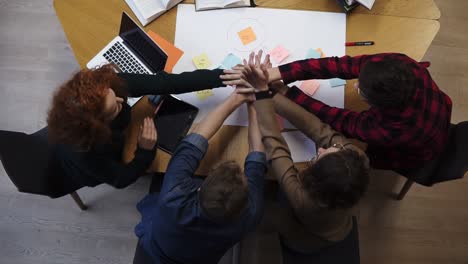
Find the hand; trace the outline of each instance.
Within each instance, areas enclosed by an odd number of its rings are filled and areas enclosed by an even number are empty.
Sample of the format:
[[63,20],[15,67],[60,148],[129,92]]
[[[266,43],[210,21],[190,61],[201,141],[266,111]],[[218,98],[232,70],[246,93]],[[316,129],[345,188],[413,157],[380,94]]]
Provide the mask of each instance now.
[[269,89],[277,93],[279,93],[283,95],[285,95],[289,88],[290,87],[286,85],[281,81],[274,81],[269,84]]
[[143,124],[140,128],[140,133],[138,139],[138,143],[139,147],[146,150],[150,150],[154,149],[157,139],[157,132],[153,121],[151,117],[146,117],[143,122]]
[[268,70],[271,66],[270,57],[271,56],[267,55],[261,64],[261,59],[263,52],[259,51],[257,55],[253,52],[250,54],[248,63],[244,58],[244,65],[241,66],[239,65],[235,67],[231,70],[225,70],[226,75],[221,75],[220,77],[225,80],[223,83],[227,85],[237,85],[242,84],[242,79],[247,81],[249,83],[256,89],[262,91],[268,90],[268,85],[269,75]]
[[[254,101],[255,101],[255,95],[253,92],[253,88],[237,88],[231,93],[230,97],[231,101],[232,99],[235,105],[238,106],[244,103],[250,103]],[[249,89],[252,91],[249,93],[244,93],[246,92],[242,90],[245,89]]]
[[219,77],[224,80],[222,84],[229,85],[241,85],[242,83],[241,79],[245,80],[258,90],[262,91],[268,89],[269,72],[268,71],[271,67],[270,57],[271,56],[267,55],[264,60],[261,64],[261,59],[263,52],[261,49],[256,56],[254,52],[250,54],[248,63],[244,58],[243,65],[239,65],[235,66],[232,70],[224,70],[224,74]]

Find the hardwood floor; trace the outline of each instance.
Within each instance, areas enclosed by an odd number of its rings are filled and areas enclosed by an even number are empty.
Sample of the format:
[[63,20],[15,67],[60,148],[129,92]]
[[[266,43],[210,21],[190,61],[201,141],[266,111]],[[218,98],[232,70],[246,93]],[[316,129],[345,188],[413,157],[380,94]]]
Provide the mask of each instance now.
[[[46,197],[19,193],[1,168],[0,171],[0,264],[107,263],[131,263],[136,241],[132,230],[139,217],[134,205],[147,191],[149,179],[143,178],[126,190],[117,190],[104,186],[91,189],[85,188],[79,192],[83,199],[90,207],[89,211],[81,212],[69,197],[52,200]],[[362,263],[436,264],[468,264],[468,179],[445,183],[429,188],[414,185],[402,202],[393,200],[391,195],[399,190],[404,179],[385,171],[374,171],[370,191],[361,206],[359,219]],[[77,70],[78,66],[54,12],[51,0],[0,0],[0,106],[0,129],[33,132],[44,126],[49,101],[55,88]],[[432,62],[430,70],[439,87],[450,95],[454,103],[452,121],[457,122],[468,119],[468,25],[468,0],[436,0],[442,13],[440,31],[424,58]]]

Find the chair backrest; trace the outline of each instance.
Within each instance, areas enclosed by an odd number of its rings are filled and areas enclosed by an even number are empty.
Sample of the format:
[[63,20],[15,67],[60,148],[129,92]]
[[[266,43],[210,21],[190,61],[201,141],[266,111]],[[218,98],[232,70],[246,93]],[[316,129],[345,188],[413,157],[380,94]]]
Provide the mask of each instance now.
[[54,198],[60,197],[66,195],[80,188],[63,183],[67,180],[63,180],[64,175],[61,175],[61,168],[57,160],[54,155],[54,146],[48,143],[47,138],[47,130],[43,129],[34,134],[30,135],[24,133],[18,132],[0,130],[0,158],[7,174],[20,192],[30,193],[44,195]]
[[464,121],[457,124],[452,128],[448,145],[441,158],[439,164],[435,173],[432,178],[432,183],[435,183],[450,180],[462,178],[468,170],[468,121]]
[[321,249],[315,253],[309,254],[299,253],[292,250],[283,245],[282,244],[283,264],[308,264],[312,263],[317,264],[340,264],[344,263],[349,264],[356,264],[360,263],[359,235],[358,230],[358,226],[356,217],[353,217],[353,226],[351,231],[345,239],[325,248]]
[[426,186],[430,186],[436,183],[462,178],[468,169],[468,120],[454,125],[452,124],[450,129],[448,142],[442,154],[435,159],[425,164],[422,168],[408,172],[401,172],[399,173],[418,183]]

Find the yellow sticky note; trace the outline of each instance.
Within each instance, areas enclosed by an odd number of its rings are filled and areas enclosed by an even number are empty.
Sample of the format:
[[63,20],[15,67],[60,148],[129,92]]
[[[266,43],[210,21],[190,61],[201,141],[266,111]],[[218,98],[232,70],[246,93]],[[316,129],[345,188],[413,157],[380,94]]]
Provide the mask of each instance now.
[[251,26],[246,28],[238,32],[238,35],[243,45],[247,45],[252,42],[256,40],[256,35]]
[[193,61],[197,69],[207,69],[211,66],[211,62],[207,54],[205,53],[203,53],[193,58]]
[[199,100],[204,100],[209,97],[214,95],[211,89],[206,89],[208,90],[204,90],[198,91],[196,92],[196,96],[197,96]]

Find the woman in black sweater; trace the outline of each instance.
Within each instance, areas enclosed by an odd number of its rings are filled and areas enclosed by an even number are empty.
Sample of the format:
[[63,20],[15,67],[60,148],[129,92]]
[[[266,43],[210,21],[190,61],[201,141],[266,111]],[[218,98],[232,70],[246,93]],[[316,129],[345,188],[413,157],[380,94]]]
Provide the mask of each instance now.
[[161,72],[155,75],[148,75],[124,73],[116,73],[112,65],[107,65],[100,68],[90,70],[84,69],[77,73],[60,87],[54,96],[47,120],[50,140],[56,144],[56,154],[66,175],[70,177],[74,185],[93,187],[102,183],[106,183],[118,188],[123,188],[135,182],[145,171],[149,167],[155,156],[156,132],[152,118],[147,118],[142,126],[134,159],[126,165],[122,161],[122,155],[125,138],[124,131],[129,124],[131,113],[130,107],[126,102],[128,96],[136,97],[149,94],[179,94],[211,88],[223,87],[222,80],[218,77],[222,74],[222,70],[199,70],[177,74],[172,74]]

